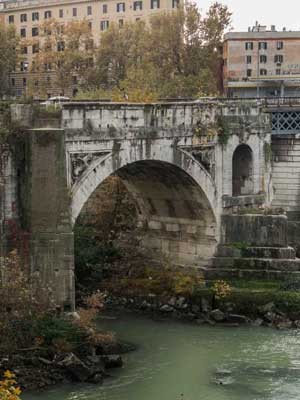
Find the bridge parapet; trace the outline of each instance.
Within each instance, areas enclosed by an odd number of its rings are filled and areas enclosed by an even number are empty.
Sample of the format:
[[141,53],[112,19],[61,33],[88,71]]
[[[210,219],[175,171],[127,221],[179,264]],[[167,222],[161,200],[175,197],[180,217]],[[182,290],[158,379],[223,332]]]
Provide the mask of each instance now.
[[269,123],[269,116],[262,113],[262,108],[255,101],[247,102],[233,101],[229,102],[211,101],[198,101],[194,102],[165,103],[145,104],[103,103],[79,102],[67,103],[63,104],[62,121],[62,127],[67,131],[67,138],[74,139],[78,133],[82,139],[83,134],[91,137],[100,136],[109,139],[145,137],[190,137],[195,135],[200,137],[216,135],[222,129],[222,119],[226,120],[230,128],[240,129],[246,127],[255,133],[265,131]]

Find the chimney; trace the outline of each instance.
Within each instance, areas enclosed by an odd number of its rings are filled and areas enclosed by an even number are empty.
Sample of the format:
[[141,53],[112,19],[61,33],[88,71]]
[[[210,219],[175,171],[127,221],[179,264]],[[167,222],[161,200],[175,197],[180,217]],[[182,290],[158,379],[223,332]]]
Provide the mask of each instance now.
[[283,30],[283,32],[286,32],[286,27],[284,27]]
[[274,32],[276,31],[276,26],[275,25],[271,25],[271,31]]

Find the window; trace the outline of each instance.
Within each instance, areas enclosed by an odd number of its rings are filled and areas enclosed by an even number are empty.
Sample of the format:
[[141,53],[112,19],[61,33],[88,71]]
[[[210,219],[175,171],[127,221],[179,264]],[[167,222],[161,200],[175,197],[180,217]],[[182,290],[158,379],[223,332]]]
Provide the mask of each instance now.
[[138,17],[137,19],[136,17],[136,22],[142,21],[140,20],[142,19]]
[[75,75],[73,76],[72,77],[72,82],[75,86],[78,82],[78,79],[76,75]]
[[281,75],[281,69],[276,69],[276,75]]
[[12,24],[14,23],[14,15],[10,15],[8,18],[9,23]]
[[172,0],[172,8],[178,8],[179,7],[180,1],[178,0]]
[[52,33],[50,27],[46,26],[44,29],[44,34],[50,36]]
[[140,10],[142,10],[143,6],[143,2],[141,1],[134,1],[133,6],[135,11]]
[[23,78],[23,87],[26,87],[27,85],[27,79],[25,78]]
[[57,45],[57,51],[58,51],[60,52],[65,50],[65,44],[62,40],[61,42],[58,42]]
[[50,19],[52,16],[52,12],[50,11],[45,11],[44,14],[44,18],[46,19]]
[[26,22],[27,22],[27,14],[21,14],[20,17],[20,22],[23,22],[21,23]]
[[125,3],[117,3],[117,12],[125,12]]
[[151,0],[151,9],[159,9],[160,7],[160,0]]
[[60,25],[56,27],[56,31],[58,35],[64,34],[64,25]]
[[276,46],[277,50],[282,50],[284,45],[282,41],[277,41],[277,42]]
[[64,10],[63,9],[59,9],[59,18],[63,18],[64,16]]
[[246,42],[245,45],[245,49],[248,50],[253,50],[253,42]]
[[259,42],[259,50],[267,50],[267,42]]
[[251,77],[252,75],[252,70],[251,69],[247,69],[247,77]]
[[51,82],[51,78],[52,77],[48,76],[47,76],[46,80],[47,78],[47,83],[50,84]]
[[274,62],[277,63],[283,63],[283,58],[284,60],[283,55],[275,55],[274,58]]
[[26,36],[26,30],[27,29],[23,28],[20,30],[20,36],[23,38],[27,37]]
[[33,29],[32,27],[32,36],[35,37],[39,35],[39,28],[38,27],[34,27]]
[[92,6],[87,6],[87,14],[88,16],[92,15]]
[[28,67],[29,65],[27,61],[21,61],[20,66],[20,71],[24,72],[28,71]]
[[92,30],[92,22],[90,21],[89,20],[88,25],[89,29]]
[[248,55],[247,57],[246,55],[246,62],[247,64],[251,64],[252,62],[252,56]]
[[267,74],[267,70],[265,69],[260,69],[260,75],[262,76],[266,76]]
[[260,55],[260,63],[267,63],[267,56],[265,55]]
[[106,14],[108,12],[108,8],[107,4],[103,4],[102,10],[103,8],[103,14]]
[[15,78],[11,78],[11,85],[14,86],[15,86]]
[[102,31],[106,31],[104,30],[108,29],[109,25],[109,21],[107,20],[103,21],[101,21],[100,24],[100,30]]
[[32,21],[38,21],[39,19],[39,12],[33,12],[32,15]]
[[72,11],[73,18],[74,17],[78,16],[77,15],[77,8],[73,8]]
[[28,50],[27,46],[23,46],[25,47],[21,47],[21,54],[28,54]]
[[120,28],[124,25],[124,20],[123,19],[119,19],[118,23]]
[[35,44],[33,44],[32,47],[32,53],[35,54],[39,52],[39,44],[37,43]]
[[44,70],[46,71],[50,71],[52,67],[51,64],[52,63],[45,63],[44,66]]

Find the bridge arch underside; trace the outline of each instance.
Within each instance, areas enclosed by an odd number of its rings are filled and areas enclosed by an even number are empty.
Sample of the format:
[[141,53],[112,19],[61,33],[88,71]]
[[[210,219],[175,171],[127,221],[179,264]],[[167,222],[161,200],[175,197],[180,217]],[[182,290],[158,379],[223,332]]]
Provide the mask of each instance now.
[[185,171],[172,163],[154,160],[141,160],[126,165],[118,169],[112,174],[121,178],[124,184],[133,197],[136,203],[138,219],[137,233],[141,238],[141,246],[155,259],[165,256],[174,264],[183,265],[200,265],[214,254],[216,245],[216,219],[211,204],[199,184]]

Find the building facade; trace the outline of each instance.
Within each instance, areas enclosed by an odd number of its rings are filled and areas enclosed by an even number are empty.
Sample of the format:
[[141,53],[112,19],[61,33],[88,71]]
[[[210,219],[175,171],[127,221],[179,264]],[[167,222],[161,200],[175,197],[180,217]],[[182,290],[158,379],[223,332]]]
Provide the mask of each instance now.
[[253,28],[249,28],[248,32],[229,32],[225,36],[223,55],[224,59],[224,71],[223,69],[225,94],[229,97],[300,97],[300,31],[287,31],[284,27],[283,31],[277,31],[274,25],[269,31],[267,27],[256,24]]
[[[63,24],[73,21],[87,20],[89,24],[94,42],[98,43],[102,32],[108,29],[111,23],[115,23],[120,26],[129,21],[148,20],[151,16],[161,12],[171,11],[179,6],[179,0],[23,0],[7,0],[0,4],[0,21],[7,26],[14,25],[17,33],[24,42],[38,42],[41,33],[40,28],[41,24],[50,19],[54,19]],[[26,51],[22,52],[22,60],[20,61],[16,71],[10,78],[10,84],[12,89],[12,93],[17,96],[21,96],[26,93],[27,79],[36,50],[34,45],[26,45]],[[48,97],[54,94],[59,94],[57,91],[49,90]],[[76,92],[76,81],[73,86],[72,90]],[[49,79],[46,73],[41,79]]]

